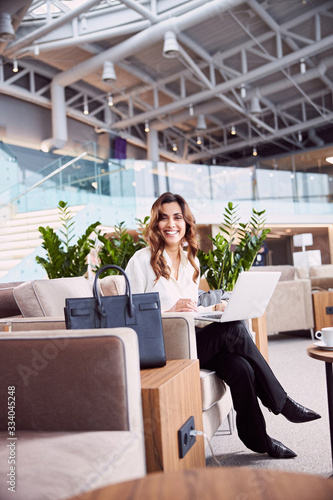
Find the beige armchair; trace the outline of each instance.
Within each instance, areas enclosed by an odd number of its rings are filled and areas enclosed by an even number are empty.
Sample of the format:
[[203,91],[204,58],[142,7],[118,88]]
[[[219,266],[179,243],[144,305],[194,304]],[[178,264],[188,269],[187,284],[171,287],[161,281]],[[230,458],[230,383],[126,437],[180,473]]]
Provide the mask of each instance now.
[[[83,278],[62,278],[51,280],[37,280],[21,284],[12,291],[23,317],[5,318],[0,319],[0,332],[5,330],[14,332],[44,329],[57,329],[65,328],[63,309],[66,297],[85,296],[92,296],[91,284]],[[214,371],[200,370],[202,392],[203,424],[205,434],[210,439],[226,417],[229,417],[229,426],[231,431],[233,430],[232,407],[232,401],[229,387],[217,377]],[[162,318],[167,359],[197,359],[194,319],[191,314],[179,313],[163,313]],[[124,294],[124,282],[122,276],[109,276],[100,280],[100,289],[102,294],[107,295]]]
[[[136,332],[127,328],[69,331],[65,330],[4,333],[0,337],[0,477],[0,499],[5,500],[60,500],[113,483],[142,477],[146,474],[138,346]],[[10,402],[11,415],[15,415],[15,434],[9,437],[7,402]]]
[[309,279],[297,279],[296,270],[292,265],[282,265],[280,266],[266,266],[252,267],[250,270],[254,272],[259,271],[263,272],[270,271],[281,271],[281,276],[265,312],[267,329],[269,333],[303,330],[310,330],[313,339],[313,335],[314,321],[311,288],[311,283]]

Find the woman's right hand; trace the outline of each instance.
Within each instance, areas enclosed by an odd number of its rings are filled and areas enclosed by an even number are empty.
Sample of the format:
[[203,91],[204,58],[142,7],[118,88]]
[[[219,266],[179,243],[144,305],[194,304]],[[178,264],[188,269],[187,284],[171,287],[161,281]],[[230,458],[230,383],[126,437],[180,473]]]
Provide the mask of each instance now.
[[172,308],[168,311],[166,312],[196,312],[197,310],[197,303],[194,301],[190,299],[182,298],[184,299],[179,299]]

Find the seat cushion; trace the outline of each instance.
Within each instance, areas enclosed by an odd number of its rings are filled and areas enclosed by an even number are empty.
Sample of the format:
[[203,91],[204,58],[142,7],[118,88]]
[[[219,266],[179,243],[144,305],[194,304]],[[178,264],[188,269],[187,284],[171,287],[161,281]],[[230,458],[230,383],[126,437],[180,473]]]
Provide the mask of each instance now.
[[103,278],[99,280],[99,285],[102,296],[119,295],[125,295],[125,280],[124,276],[116,275],[111,275]]
[[328,277],[332,278],[333,276],[333,264],[329,264],[325,265],[319,266],[314,266],[310,267],[309,271],[311,279],[312,278],[328,278]]
[[13,293],[17,304],[23,317],[42,317],[40,316],[55,317],[64,316],[65,299],[79,297],[93,297],[91,285],[84,277],[74,277],[72,278],[65,278],[36,280],[23,283],[14,289]]
[[203,411],[202,418],[203,416],[203,426],[204,432],[208,438],[210,440],[216,432],[225,418],[227,417],[232,408],[232,400],[230,390],[226,385],[226,392],[223,398],[219,400],[216,404],[212,405],[208,410]]
[[[15,493],[7,489],[12,485],[4,480],[0,480],[0,500],[62,500],[110,484],[145,476],[145,466],[140,447],[140,442],[136,435],[130,431],[78,432],[69,433],[57,432],[42,432],[18,431],[16,445],[12,446],[11,455],[14,461],[12,467],[16,467],[10,471],[8,461],[9,452],[7,432],[0,433],[0,477],[12,479],[15,486]],[[11,471],[12,476],[6,476]]]
[[204,369],[200,369],[200,376],[202,399],[202,409],[207,410],[222,398],[226,392],[226,386],[224,382],[218,377],[214,371]]

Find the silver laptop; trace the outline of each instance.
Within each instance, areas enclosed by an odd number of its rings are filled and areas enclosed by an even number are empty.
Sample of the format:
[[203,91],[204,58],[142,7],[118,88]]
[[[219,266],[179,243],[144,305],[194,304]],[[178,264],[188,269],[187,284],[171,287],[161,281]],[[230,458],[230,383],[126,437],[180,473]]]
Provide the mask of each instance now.
[[204,321],[226,322],[260,317],[263,315],[272,295],[281,274],[280,272],[270,272],[256,271],[252,272],[248,271],[240,274],[235,285],[230,298],[224,312],[216,311],[194,313],[194,319]]

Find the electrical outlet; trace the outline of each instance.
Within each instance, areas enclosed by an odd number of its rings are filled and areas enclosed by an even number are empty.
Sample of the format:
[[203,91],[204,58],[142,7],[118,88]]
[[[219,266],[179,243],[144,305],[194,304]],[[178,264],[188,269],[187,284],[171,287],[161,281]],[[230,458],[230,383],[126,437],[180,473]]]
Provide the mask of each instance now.
[[196,436],[191,436],[190,431],[195,429],[194,417],[192,415],[186,422],[178,431],[179,458],[183,458],[196,441]]
[[329,306],[327,307],[326,308],[326,314],[331,315],[329,314],[333,314],[333,306]]

